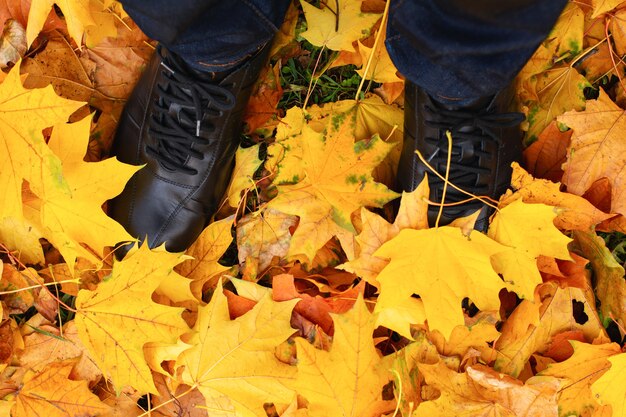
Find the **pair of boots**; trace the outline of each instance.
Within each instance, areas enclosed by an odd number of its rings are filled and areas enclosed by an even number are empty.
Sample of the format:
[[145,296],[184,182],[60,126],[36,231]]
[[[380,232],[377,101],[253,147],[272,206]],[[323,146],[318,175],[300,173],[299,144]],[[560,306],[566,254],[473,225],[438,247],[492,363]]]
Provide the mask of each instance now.
[[[147,238],[150,248],[164,244],[167,250],[174,252],[183,251],[194,242],[215,212],[229,182],[242,129],[242,116],[253,86],[267,58],[268,45],[236,68],[223,73],[201,72],[190,68],[181,58],[160,46],[128,101],[119,124],[112,152],[120,161],[135,165],[146,165],[131,178],[124,191],[110,203],[110,215],[124,226],[130,234],[140,239]],[[397,177],[398,188],[407,191],[414,189],[427,172],[431,191],[430,201],[440,202],[444,183],[420,161],[415,151],[419,150],[433,168],[444,175],[448,156],[448,142],[445,131],[450,131],[453,139],[449,181],[472,194],[497,198],[508,188],[511,172],[510,164],[521,157],[521,143],[518,125],[524,119],[520,113],[502,113],[509,100],[503,93],[490,97],[479,97],[467,106],[453,107],[439,103],[414,84],[407,82],[405,89],[405,137]],[[441,225],[482,208],[477,224],[479,231],[486,228],[490,212],[477,200],[444,207]],[[468,196],[448,187],[446,204],[465,201]],[[428,213],[432,225],[439,208],[432,206]]]

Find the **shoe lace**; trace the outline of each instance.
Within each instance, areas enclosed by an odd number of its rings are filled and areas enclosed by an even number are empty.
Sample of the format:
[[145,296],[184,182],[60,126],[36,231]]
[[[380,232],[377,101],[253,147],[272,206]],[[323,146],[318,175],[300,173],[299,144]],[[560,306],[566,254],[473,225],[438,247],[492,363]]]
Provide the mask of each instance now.
[[[476,109],[449,109],[430,104],[425,105],[426,114],[425,121],[426,125],[439,131],[438,137],[426,137],[425,141],[437,149],[432,154],[424,156],[431,166],[444,176],[448,158],[448,140],[446,134],[447,129],[451,132],[452,140],[452,152],[450,158],[450,167],[448,181],[460,188],[475,195],[483,195],[489,192],[489,185],[480,181],[481,175],[487,175],[491,174],[488,164],[480,163],[492,159],[502,146],[502,140],[496,129],[517,127],[524,119],[524,115],[516,112],[506,113],[496,113],[493,101],[489,105]],[[457,206],[448,206],[444,208],[449,216],[456,217],[470,209],[475,210],[483,206],[479,200],[473,200]],[[454,203],[466,200],[468,196],[449,186],[446,196],[446,203]],[[429,177],[431,189],[438,190],[440,195],[443,188],[443,180],[433,174]],[[489,146],[490,141],[495,146]]]
[[155,146],[146,146],[146,152],[156,160],[163,168],[192,175],[198,174],[197,170],[185,165],[190,157],[202,159],[204,155],[193,146],[208,144],[209,134],[216,129],[211,120],[223,116],[224,112],[233,109],[235,105],[235,97],[230,90],[234,85],[221,85],[215,80],[203,79],[193,75],[182,62],[170,53],[164,55],[160,45],[157,49],[162,58],[160,71],[168,81],[157,84],[159,99],[154,101],[148,131],[155,142]]

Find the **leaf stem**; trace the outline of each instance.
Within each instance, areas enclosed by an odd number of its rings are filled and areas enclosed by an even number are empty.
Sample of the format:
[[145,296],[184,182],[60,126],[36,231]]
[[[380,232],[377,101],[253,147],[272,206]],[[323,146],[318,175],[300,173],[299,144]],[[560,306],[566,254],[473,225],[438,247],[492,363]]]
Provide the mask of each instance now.
[[363,87],[366,77],[368,73],[373,60],[374,56],[383,33],[386,29],[386,25],[389,11],[390,0],[387,0],[385,6],[380,26],[378,30],[372,50],[368,58],[367,64],[366,64],[361,81],[355,95],[355,100],[358,101],[359,100],[359,96]]
[[24,291],[33,289],[40,288],[43,286],[54,286],[58,284],[69,283],[80,283],[80,281],[77,277],[76,279],[69,279],[60,281],[56,281],[48,283],[43,283],[26,287],[20,288],[20,289],[5,291],[0,291],[0,295],[3,295],[12,294]]
[[189,388],[189,389],[178,395],[174,395],[168,400],[162,403],[161,403],[154,407],[150,407],[150,405],[149,404],[149,409],[143,413],[137,416],[138,417],[143,417],[151,415],[152,412],[162,407],[180,399],[182,397],[190,393],[196,388],[199,386],[195,383],[194,385]]
[[396,417],[398,413],[400,406],[402,398],[403,390],[402,384],[402,380],[401,376],[397,370],[391,368],[391,372],[397,377],[399,388],[398,386],[399,394],[398,398],[396,402],[396,407],[392,416],[392,417]]
[[322,74],[319,76],[315,76],[315,74],[319,65],[322,54],[326,45],[324,44],[321,48],[319,52],[318,57],[315,64],[309,84],[306,97],[304,102],[302,106],[303,109],[306,109],[308,102],[317,83]]
[[452,150],[452,139],[451,132],[447,129],[446,136],[448,141],[448,145],[446,167],[444,183],[441,200],[442,201],[442,205],[440,205],[438,213],[435,224],[435,228],[438,228],[441,216],[443,212],[443,204],[445,204],[445,200],[447,189],[449,182],[448,180],[449,176],[451,160]]
[[613,50],[611,42],[609,39],[610,34],[609,33],[609,26],[611,22],[610,18],[605,19],[605,33],[610,56],[612,64],[619,81],[622,90],[626,93],[626,88],[622,77],[617,67],[617,64],[615,60],[615,54]]

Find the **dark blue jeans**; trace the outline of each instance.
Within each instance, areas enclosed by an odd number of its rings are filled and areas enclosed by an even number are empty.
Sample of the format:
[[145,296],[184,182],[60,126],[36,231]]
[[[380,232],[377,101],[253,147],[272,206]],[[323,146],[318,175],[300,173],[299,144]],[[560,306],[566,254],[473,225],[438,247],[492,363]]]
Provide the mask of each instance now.
[[[399,71],[409,80],[421,87],[438,100],[452,103],[465,104],[477,98],[492,95],[508,85],[550,31],[567,0],[391,0],[386,44],[391,57]],[[233,67],[271,40],[281,23],[290,0],[121,0],[126,10],[145,33],[181,56],[194,67],[209,71],[218,71]]]

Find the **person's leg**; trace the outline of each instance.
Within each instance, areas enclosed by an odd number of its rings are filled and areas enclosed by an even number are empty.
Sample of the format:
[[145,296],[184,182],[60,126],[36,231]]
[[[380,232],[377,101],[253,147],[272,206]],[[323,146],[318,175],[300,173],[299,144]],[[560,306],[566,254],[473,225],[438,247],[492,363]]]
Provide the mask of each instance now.
[[271,40],[282,22],[290,0],[128,0],[121,0],[125,10],[148,36],[162,44],[170,51],[182,57],[198,71],[221,71],[234,67]]
[[[524,116],[518,113],[507,113],[510,101],[508,88],[516,75],[551,30],[567,0],[420,0],[392,0],[387,31],[387,48],[397,68],[406,77],[405,98],[405,138],[397,175],[398,189],[412,191],[428,175],[432,201],[442,203],[443,183],[416,154],[418,150],[437,173],[445,174],[448,157],[447,131],[451,131],[452,147],[449,181],[468,192],[497,199],[508,187],[511,174],[511,162],[521,159],[521,140],[519,126]],[[479,201],[444,207],[441,225],[482,208],[476,229],[486,230],[490,211]],[[445,204],[455,204],[467,199],[467,195],[448,187]],[[429,209],[429,221],[433,226],[439,210],[435,205]]]
[[[229,182],[242,129],[242,116],[254,84],[266,60],[271,40],[289,4],[289,0],[123,0],[124,7],[141,29],[161,43],[126,104],[118,125],[111,153],[121,161],[134,165],[144,165],[129,181],[122,193],[109,203],[109,214],[124,226],[131,235],[153,247],[165,244],[166,249],[175,252],[183,251],[194,242],[215,212]],[[121,257],[130,249],[128,245],[118,248],[117,257]]]
[[551,30],[568,0],[392,0],[391,4],[386,45],[392,59],[399,71],[409,80],[426,91],[437,101],[463,105],[476,98],[492,95],[507,87]]

